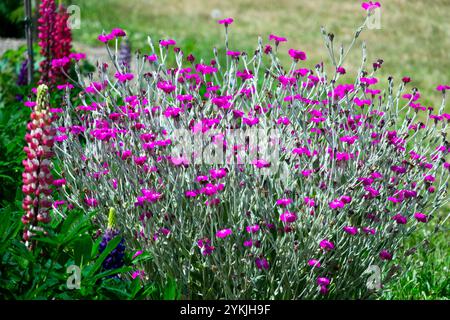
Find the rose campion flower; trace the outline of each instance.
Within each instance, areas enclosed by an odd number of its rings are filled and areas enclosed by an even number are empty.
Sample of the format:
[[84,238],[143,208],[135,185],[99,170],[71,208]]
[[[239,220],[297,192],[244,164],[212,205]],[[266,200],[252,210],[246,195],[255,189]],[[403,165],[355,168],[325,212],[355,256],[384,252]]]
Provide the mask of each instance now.
[[273,34],[270,34],[269,37],[269,41],[273,40],[274,42],[275,40],[275,45],[278,46],[279,44],[279,43],[283,42],[287,42],[287,39],[284,37],[277,36]]
[[262,159],[257,159],[255,160],[251,163],[259,169],[263,168],[267,168],[270,167],[270,162],[268,162]]
[[253,240],[251,239],[244,241],[243,245],[248,248],[252,247],[253,245]]
[[397,224],[406,224],[407,222],[407,218],[404,216],[400,214],[397,214],[393,216],[392,219],[396,221]]
[[134,76],[134,75],[130,73],[126,73],[122,74],[118,72],[116,73],[115,74],[115,78],[118,79],[119,82],[124,83],[124,82],[133,80]]
[[228,50],[226,53],[227,55],[232,57],[235,58],[239,57],[241,54],[242,53],[238,51],[234,51]]
[[291,56],[294,61],[302,60],[306,60],[306,56],[305,52],[293,49],[290,49],[288,52],[290,56]]
[[329,279],[325,277],[319,277],[317,280],[317,284],[321,286],[328,286],[330,283],[330,279]]
[[255,233],[259,231],[260,227],[258,224],[254,224],[256,225],[247,226],[246,229],[246,231],[249,233]]
[[142,280],[143,280],[145,275],[145,271],[143,270],[137,270],[132,273],[132,279],[134,279],[138,277]]
[[228,18],[220,20],[217,22],[220,24],[226,25],[224,26],[227,27],[233,23],[234,19],[232,18]]
[[307,206],[310,207],[314,207],[315,205],[315,200],[312,198],[308,197],[304,197],[304,201]]
[[343,230],[347,233],[351,235],[355,235],[359,232],[358,231],[357,227],[348,226],[344,226],[346,227],[343,227]]
[[329,290],[327,287],[328,286],[320,286],[320,292],[323,296],[324,295],[328,294]]
[[232,234],[232,230],[230,229],[221,229],[223,230],[219,230],[216,234],[217,237],[223,239]]
[[256,258],[255,261],[255,263],[258,269],[262,270],[263,269],[267,270],[269,269],[269,265],[267,260],[264,258]]
[[176,45],[176,41],[172,39],[167,39],[169,40],[162,40],[160,41],[160,45],[163,47],[167,47]]
[[379,254],[380,259],[383,260],[392,260],[393,257],[391,253],[386,250],[382,250]]
[[334,244],[330,241],[326,239],[324,239],[319,243],[320,247],[326,250],[333,250],[335,248]]
[[329,207],[332,209],[344,208],[345,203],[337,199],[333,200],[333,201],[329,203]]
[[143,254],[143,251],[142,250],[138,250],[132,257],[132,259],[134,259],[139,256]]
[[97,207],[98,205],[98,203],[97,199],[93,198],[85,198],[85,203],[90,207]]
[[280,215],[280,220],[283,222],[287,223],[291,223],[297,220],[297,216],[296,214],[292,212],[286,211]]
[[277,205],[285,207],[292,203],[293,201],[292,199],[288,198],[281,198],[283,199],[278,199],[276,202]]
[[319,260],[314,259],[310,259],[308,262],[308,265],[314,267],[320,268],[321,266],[321,264]]
[[146,60],[152,63],[157,61],[158,59],[157,55],[155,54],[150,55],[146,56]]
[[416,212],[414,215],[414,218],[418,221],[424,223],[426,223],[428,219],[428,217],[424,214],[420,212]]
[[198,246],[203,256],[211,255],[215,249],[215,247],[211,245],[211,241],[207,238],[202,238],[204,239],[199,239],[197,242],[197,246]]
[[374,2],[371,1],[367,2],[363,2],[361,6],[363,9],[367,11],[368,10],[374,9],[376,8],[380,8],[381,6],[382,5],[378,2],[372,3]]

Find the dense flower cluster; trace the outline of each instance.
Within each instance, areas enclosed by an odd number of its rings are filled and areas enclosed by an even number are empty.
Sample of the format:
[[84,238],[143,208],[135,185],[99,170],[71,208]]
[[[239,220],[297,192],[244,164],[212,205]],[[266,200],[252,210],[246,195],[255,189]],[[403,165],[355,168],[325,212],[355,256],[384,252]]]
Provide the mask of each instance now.
[[[117,221],[129,247],[151,253],[155,260],[145,266],[145,273],[162,283],[168,278],[175,278],[182,289],[194,297],[261,298],[311,298],[319,296],[360,297],[367,294],[365,270],[374,263],[386,271],[390,261],[397,258],[402,240],[421,223],[427,223],[436,217],[436,210],[448,200],[446,193],[450,164],[446,158],[450,150],[444,133],[448,126],[450,115],[444,112],[444,102],[438,110],[422,106],[420,92],[407,90],[405,78],[394,93],[394,80],[390,78],[387,90],[381,87],[375,73],[382,65],[377,60],[370,69],[363,65],[352,83],[343,82],[339,77],[346,73],[344,53],[335,58],[330,37],[324,32],[335,72],[328,76],[319,62],[313,70],[302,65],[308,55],[295,47],[283,51],[292,60],[289,68],[282,67],[278,58],[287,42],[286,38],[271,34],[268,39],[275,42],[276,50],[261,40],[253,55],[228,49],[228,31],[234,19],[219,20],[226,30],[226,43],[223,55],[214,49],[214,58],[209,63],[183,53],[172,39],[159,41],[159,51],[149,38],[151,53],[137,57],[138,71],[118,69],[111,71],[106,63],[98,69],[98,81],[80,79],[79,83],[87,83],[82,100],[72,100],[69,87],[63,114],[58,120],[57,153],[62,165],[61,172],[71,183],[59,194],[68,203],[88,211],[94,208],[99,211],[112,206],[117,208]],[[106,46],[126,35],[120,28],[98,37]],[[165,65],[170,54],[175,56],[176,66]],[[97,221],[106,226],[106,219],[100,214]],[[113,61],[118,56],[107,47]]]
[[49,107],[49,102],[48,89],[46,85],[39,85],[37,93],[37,101],[35,106],[31,115],[31,120],[27,126],[28,133],[25,136],[27,146],[23,147],[28,157],[23,162],[24,167],[23,178],[23,185],[22,190],[25,195],[22,205],[25,213],[21,220],[25,225],[23,236],[24,240],[28,243],[33,233],[33,228],[37,226],[38,222],[47,223],[50,221],[49,211],[52,206],[52,191],[53,177],[51,172],[52,168],[52,163],[54,139],[56,131],[52,126],[52,118]]
[[70,63],[69,55],[71,50],[71,44],[72,40],[71,31],[68,25],[68,14],[61,4],[58,11],[54,0],[42,0],[39,6],[38,31],[39,45],[41,49],[41,54],[44,59],[40,63],[40,70],[41,77],[39,82],[52,86],[65,80],[64,71],[67,71]]

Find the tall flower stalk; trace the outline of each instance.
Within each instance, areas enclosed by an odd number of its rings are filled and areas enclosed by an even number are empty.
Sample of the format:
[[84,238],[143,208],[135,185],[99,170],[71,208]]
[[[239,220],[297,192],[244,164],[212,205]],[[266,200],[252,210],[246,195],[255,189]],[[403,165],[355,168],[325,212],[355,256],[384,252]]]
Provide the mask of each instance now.
[[23,181],[23,185],[22,189],[24,196],[22,207],[25,212],[21,220],[25,226],[23,234],[23,238],[30,247],[33,231],[40,223],[47,224],[50,220],[50,210],[52,206],[52,189],[53,177],[51,172],[52,168],[52,158],[54,154],[53,149],[55,130],[52,126],[52,117],[49,108],[49,98],[48,87],[42,83],[37,90],[37,100],[31,115],[31,120],[27,125],[28,132],[25,136],[27,146],[24,147],[27,157],[23,162],[24,167],[24,171],[22,175]]
[[38,30],[39,45],[41,49],[40,53],[44,59],[41,61],[39,71],[41,75],[39,82],[52,86],[63,81],[65,77],[63,71],[67,71],[70,59],[68,58],[70,54],[72,37],[70,28],[68,26],[67,22],[69,15],[61,4],[58,11],[54,0],[42,0],[39,7]]

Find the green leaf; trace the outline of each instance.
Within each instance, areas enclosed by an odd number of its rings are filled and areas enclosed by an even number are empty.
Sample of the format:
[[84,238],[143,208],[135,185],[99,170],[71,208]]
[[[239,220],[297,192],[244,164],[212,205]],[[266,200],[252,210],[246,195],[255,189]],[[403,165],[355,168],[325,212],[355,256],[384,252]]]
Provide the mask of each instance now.
[[177,288],[175,280],[171,279],[170,278],[167,284],[164,289],[163,298],[165,300],[175,300],[177,297]]
[[87,234],[74,242],[74,254],[75,264],[79,266],[83,266],[83,263],[87,263],[91,258],[92,243],[92,239]]
[[93,266],[91,270],[90,268],[88,275],[87,273],[87,277],[92,277],[100,268],[103,262],[106,258],[111,252],[113,250],[117,247],[120,242],[122,238],[119,236],[117,236],[109,242],[104,250],[100,255]]

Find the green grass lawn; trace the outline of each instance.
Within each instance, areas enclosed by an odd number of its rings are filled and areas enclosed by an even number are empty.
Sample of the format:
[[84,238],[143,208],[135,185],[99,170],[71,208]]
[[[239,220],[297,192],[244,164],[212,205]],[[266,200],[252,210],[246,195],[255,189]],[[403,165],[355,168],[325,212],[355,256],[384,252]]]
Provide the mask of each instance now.
[[[309,55],[305,66],[312,67],[320,61],[329,62],[321,37],[320,26],[325,26],[328,32],[333,32],[337,43],[349,44],[356,29],[364,19],[365,13],[360,6],[362,1],[348,0],[318,0],[314,1],[298,0],[227,0],[130,0],[126,1],[112,0],[93,1],[89,0],[73,0],[81,9],[81,29],[74,32],[75,41],[91,45],[101,45],[95,38],[103,30],[109,31],[114,27],[120,27],[126,30],[132,42],[133,48],[148,53],[146,42],[147,35],[151,35],[154,40],[173,38],[186,54],[191,53],[208,61],[212,58],[212,47],[224,48],[223,28],[215,22],[220,18],[233,17],[235,21],[230,29],[230,49],[252,52],[256,46],[258,36],[262,36],[265,44],[270,33],[288,38],[288,44],[281,44],[282,61],[288,63],[287,49],[292,48],[304,50]],[[442,97],[434,88],[439,84],[450,84],[450,1],[446,0],[391,0],[382,2],[381,30],[365,30],[345,65],[349,74],[347,80],[351,80],[360,64],[360,41],[366,41],[369,63],[379,58],[385,60],[379,75],[383,80],[379,86],[385,86],[387,77],[391,75],[398,81],[404,76],[412,77],[411,87],[418,87],[423,95],[422,103],[438,109]],[[414,260],[414,268],[401,272],[398,282],[385,287],[383,297],[389,299],[445,299],[450,297],[449,268],[450,267],[448,222],[446,228],[437,234],[427,231],[408,240],[407,245],[412,246],[426,238],[430,244],[427,248],[422,248],[408,258]],[[450,209],[447,207],[441,212],[446,215]],[[450,112],[450,104],[446,104],[446,112]]]

